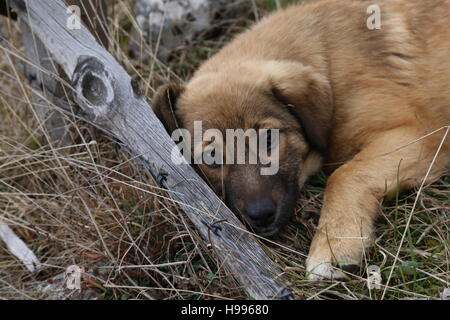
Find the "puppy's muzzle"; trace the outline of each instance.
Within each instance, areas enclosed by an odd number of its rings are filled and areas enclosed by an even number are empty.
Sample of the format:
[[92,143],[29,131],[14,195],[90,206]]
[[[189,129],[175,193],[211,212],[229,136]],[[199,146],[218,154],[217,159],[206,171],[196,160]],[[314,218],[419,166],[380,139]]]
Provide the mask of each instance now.
[[251,225],[257,229],[264,229],[268,227],[274,223],[276,214],[276,206],[275,202],[271,199],[266,199],[255,201],[247,204],[245,208],[245,214]]

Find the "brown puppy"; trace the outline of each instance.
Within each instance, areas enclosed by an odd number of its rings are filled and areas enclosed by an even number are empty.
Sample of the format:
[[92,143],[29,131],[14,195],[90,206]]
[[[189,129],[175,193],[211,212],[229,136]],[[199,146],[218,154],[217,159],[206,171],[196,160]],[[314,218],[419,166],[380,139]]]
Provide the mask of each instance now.
[[369,244],[373,233],[373,222],[379,210],[379,205],[384,196],[394,193],[398,187],[409,189],[434,180],[443,174],[450,161],[450,137],[441,146],[446,130],[437,130],[450,124],[450,0],[394,0],[377,2],[381,10],[381,29],[371,29],[367,25],[369,1],[342,0],[325,0],[309,4],[293,6],[268,17],[240,36],[203,64],[186,86],[168,85],[159,89],[153,103],[154,110],[170,132],[178,126],[192,130],[194,121],[203,120],[203,129],[216,128],[222,131],[229,128],[280,128],[280,169],[275,176],[261,176],[257,164],[210,166],[202,166],[205,175],[218,192],[224,192],[227,203],[235,212],[242,215],[256,232],[266,235],[274,234],[290,219],[299,191],[306,179],[320,169],[321,163],[336,164],[327,184],[318,230],[313,240],[307,261],[310,279],[343,277],[343,273],[333,268],[333,263],[342,266],[360,263],[364,247]]

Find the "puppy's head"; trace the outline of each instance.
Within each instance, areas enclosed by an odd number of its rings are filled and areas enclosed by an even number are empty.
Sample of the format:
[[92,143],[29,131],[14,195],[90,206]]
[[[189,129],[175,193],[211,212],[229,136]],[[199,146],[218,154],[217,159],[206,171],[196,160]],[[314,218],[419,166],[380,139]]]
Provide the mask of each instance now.
[[[171,134],[176,128],[186,128],[184,139],[188,140],[193,151],[187,158],[200,158],[209,152],[216,159],[199,165],[200,170],[217,192],[223,194],[229,207],[258,233],[267,236],[277,233],[289,220],[294,210],[299,191],[306,179],[320,168],[322,155],[327,149],[328,139],[333,118],[333,104],[329,82],[312,68],[296,62],[265,61],[265,62],[245,62],[227,66],[218,71],[213,69],[199,73],[185,86],[171,84],[160,87],[153,100],[153,110]],[[238,161],[239,152],[235,138],[229,134],[231,129],[241,129],[245,132],[255,132],[258,141],[257,148],[266,146],[270,161],[263,161],[259,156],[257,162],[250,162],[250,155],[252,148],[251,135],[247,135],[245,141],[245,162]],[[263,174],[262,169],[274,165],[274,160],[278,162],[270,174]],[[201,140],[193,138],[198,130],[204,134]]]

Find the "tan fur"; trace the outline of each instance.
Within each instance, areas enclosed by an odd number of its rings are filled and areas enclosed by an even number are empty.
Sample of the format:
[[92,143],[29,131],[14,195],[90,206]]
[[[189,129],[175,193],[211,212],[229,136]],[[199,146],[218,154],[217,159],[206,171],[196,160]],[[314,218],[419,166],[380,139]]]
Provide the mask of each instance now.
[[[285,153],[295,147],[298,159],[303,162],[296,177],[301,184],[321,166],[317,154],[323,153],[325,168],[334,169],[327,184],[318,230],[313,240],[307,261],[307,268],[311,279],[341,277],[342,273],[332,268],[333,262],[343,265],[360,263],[363,250],[373,236],[373,222],[378,213],[381,199],[397,190],[397,180],[403,189],[409,189],[420,185],[444,136],[445,129],[418,141],[421,137],[450,124],[450,0],[393,0],[376,2],[381,8],[382,30],[369,30],[366,25],[369,1],[345,0],[326,0],[304,5],[296,5],[268,17],[238,37],[200,67],[177,101],[176,116],[188,130],[194,120],[203,120],[207,128],[251,128],[265,120],[264,110],[271,115],[276,114],[287,132],[282,138],[286,147]],[[450,138],[447,138],[425,182],[433,181],[444,173],[450,161]],[[308,139],[293,132],[298,123],[266,99],[268,92],[273,92],[299,116]],[[226,181],[233,178],[225,172],[232,169],[225,166],[219,176],[205,168],[207,178]],[[281,155],[281,162],[291,163]]]

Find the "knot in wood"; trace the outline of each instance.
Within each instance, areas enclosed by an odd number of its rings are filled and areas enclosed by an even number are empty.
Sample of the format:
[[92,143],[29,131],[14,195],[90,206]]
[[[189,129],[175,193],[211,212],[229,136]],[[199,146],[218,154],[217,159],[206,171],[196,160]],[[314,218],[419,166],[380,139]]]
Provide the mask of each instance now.
[[74,99],[87,115],[93,117],[95,121],[104,120],[108,119],[107,115],[111,113],[114,105],[114,80],[110,73],[102,62],[98,58],[82,56],[79,60],[74,72],[72,83],[74,90]]

